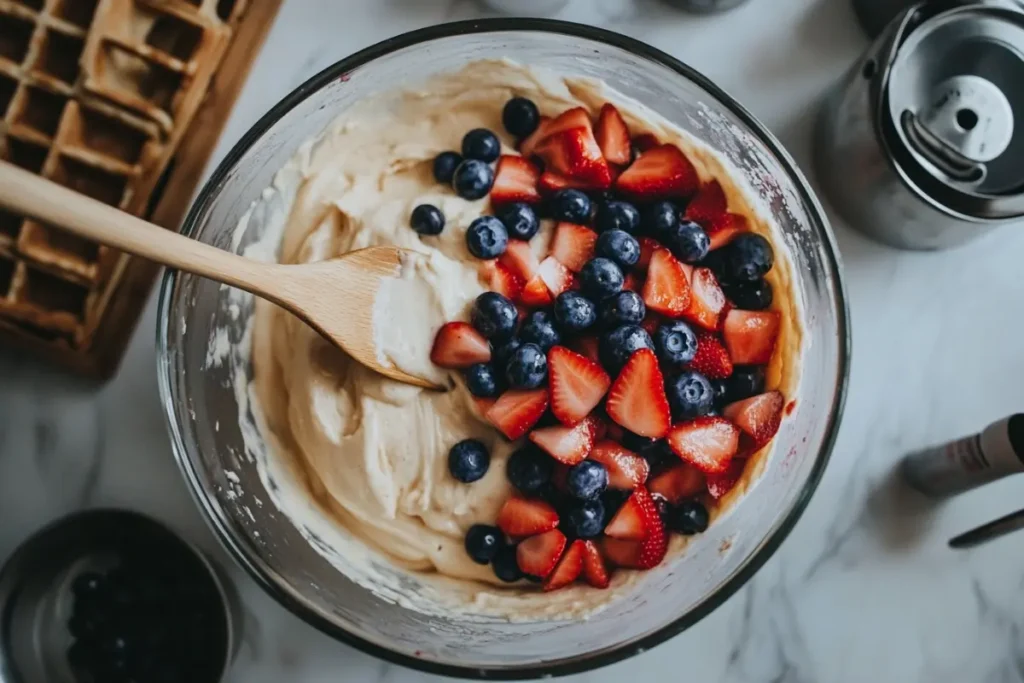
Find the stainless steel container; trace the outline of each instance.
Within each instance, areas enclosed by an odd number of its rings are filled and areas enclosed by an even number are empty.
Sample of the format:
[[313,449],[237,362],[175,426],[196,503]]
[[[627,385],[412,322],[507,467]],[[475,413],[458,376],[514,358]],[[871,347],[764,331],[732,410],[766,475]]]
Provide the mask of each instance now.
[[899,14],[827,98],[819,118],[815,144],[815,160],[820,181],[833,206],[855,228],[884,243],[905,249],[940,249],[962,244],[996,227],[1024,220],[1024,73],[1024,13],[1003,4],[979,3],[949,8],[948,3],[922,2]]
[[[877,37],[894,18],[907,9],[918,4],[921,0],[853,0],[853,8],[863,28],[871,38]],[[941,4],[946,8],[985,2],[1024,9],[1024,0],[932,0],[933,4],[937,5]]]

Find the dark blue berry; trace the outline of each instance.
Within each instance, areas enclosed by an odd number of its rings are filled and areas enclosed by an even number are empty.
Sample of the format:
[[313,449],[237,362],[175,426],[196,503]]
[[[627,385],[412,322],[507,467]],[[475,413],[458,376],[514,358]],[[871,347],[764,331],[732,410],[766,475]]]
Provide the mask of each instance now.
[[607,525],[630,496],[632,492],[609,489],[599,498],[601,499],[605,514],[603,522],[605,526]]
[[773,249],[767,239],[760,235],[752,233],[745,233],[737,236],[723,248],[723,272],[726,280],[733,282],[754,282],[761,278],[772,268],[774,261]]
[[502,388],[501,373],[497,372],[491,363],[480,363],[469,367],[465,373],[465,379],[469,390],[474,396],[482,398],[495,398],[500,395]]
[[680,321],[673,321],[662,324],[655,332],[654,340],[657,353],[662,362],[669,364],[685,364],[693,360],[696,355],[698,342],[696,335],[687,323]]
[[415,207],[411,215],[410,222],[411,227],[418,233],[424,235],[438,235],[443,231],[445,224],[445,218],[443,213],[435,206],[428,204],[423,204]]
[[709,269],[715,274],[718,281],[724,285],[726,281],[724,270],[725,270],[725,260],[724,258],[725,250],[721,248],[709,252],[700,265]]
[[509,457],[506,467],[506,475],[510,483],[521,493],[528,496],[540,495],[547,488],[552,476],[554,467],[554,460],[544,452],[531,444],[516,451]]
[[493,346],[492,355],[492,363],[502,376],[503,375],[508,362],[515,350],[522,345],[522,341],[517,338],[513,338]]
[[552,217],[558,220],[581,224],[588,224],[590,220],[592,205],[590,198],[583,192],[573,189],[565,189],[557,192],[551,199],[551,207]]
[[639,324],[645,316],[646,310],[643,300],[636,292],[626,290],[605,299],[600,305],[600,317],[602,324],[608,329],[613,329],[625,324]]
[[684,535],[691,535],[704,532],[707,528],[709,523],[709,515],[707,509],[699,501],[687,500],[669,510],[666,521],[669,528]]
[[678,420],[688,420],[707,415],[714,407],[714,391],[708,379],[700,373],[690,371],[686,371],[666,381],[666,393],[673,417]]
[[490,130],[480,128],[469,131],[464,137],[462,143],[462,155],[467,159],[473,159],[489,163],[494,161],[500,156],[501,145],[497,136]]
[[652,205],[643,213],[641,226],[645,234],[660,240],[663,235],[679,224],[679,211],[675,205],[667,201],[661,201]]
[[581,332],[593,326],[597,319],[597,310],[595,305],[588,299],[578,293],[568,290],[557,297],[554,304],[553,311],[556,323],[561,331],[568,334]]
[[599,207],[595,223],[598,231],[603,232],[614,230],[620,230],[631,234],[637,232],[640,226],[641,218],[640,213],[634,205],[623,201],[611,201]]
[[613,260],[603,257],[596,257],[585,264],[578,275],[583,292],[594,300],[600,301],[621,291],[624,281],[624,275],[622,270]]
[[514,335],[518,319],[518,311],[513,303],[501,294],[494,292],[484,292],[475,300],[470,317],[472,325],[486,338],[494,340],[502,340],[510,338]]
[[636,325],[624,325],[601,337],[599,344],[599,357],[606,370],[614,374],[618,373],[634,353],[641,349],[654,349],[653,341],[648,333],[643,328]]
[[484,565],[489,564],[496,556],[503,545],[503,539],[501,531],[497,527],[481,524],[476,524],[469,529],[465,537],[465,549],[474,562]]
[[524,240],[530,240],[539,230],[539,220],[533,208],[527,203],[517,202],[503,206],[496,212],[496,216],[504,225],[509,235],[514,238]]
[[591,500],[597,498],[608,488],[609,476],[605,467],[593,460],[585,460],[569,469],[567,474],[566,485],[569,494],[580,500]]
[[566,520],[569,531],[577,537],[585,539],[595,537],[601,534],[605,525],[605,513],[604,506],[600,499],[579,502],[568,509],[566,516]]
[[516,553],[516,547],[513,545],[505,545],[500,548],[497,553],[492,562],[492,568],[496,576],[501,580],[510,584],[523,578],[525,574],[519,569]]
[[720,411],[728,402],[729,383],[728,379],[712,379],[710,380],[714,395],[714,405],[716,411]]
[[529,343],[524,343],[512,354],[506,369],[506,378],[511,388],[518,389],[534,389],[540,387],[546,381],[548,372],[546,356],[543,350],[535,344]]
[[733,283],[725,282],[721,285],[724,292],[737,308],[748,310],[764,310],[769,308],[773,301],[773,287],[765,280],[761,278],[751,282],[737,282]]
[[632,267],[639,261],[640,253],[639,241],[630,234],[621,230],[610,230],[600,234],[595,244],[595,255],[610,259],[624,269]]
[[522,341],[538,345],[546,353],[554,346],[561,343],[561,336],[555,326],[553,315],[546,310],[536,310],[527,315],[520,329],[520,336]]
[[434,160],[433,165],[433,172],[435,179],[440,183],[451,184],[456,168],[461,164],[463,160],[462,156],[455,152],[451,151],[440,153]]
[[686,221],[669,229],[662,234],[662,242],[681,262],[688,264],[695,264],[703,260],[708,254],[710,247],[710,240],[701,226],[691,221]]
[[509,133],[519,138],[523,138],[532,134],[540,124],[540,114],[538,108],[531,100],[521,97],[516,97],[509,100],[504,106],[502,114],[502,121],[505,128]]
[[473,256],[482,259],[493,259],[504,253],[508,244],[508,234],[503,222],[492,216],[482,216],[473,220],[466,232],[466,241],[468,249]]
[[474,482],[482,478],[488,470],[490,462],[490,455],[485,445],[480,441],[473,439],[466,439],[455,444],[449,452],[448,463],[449,471],[454,478],[464,483]]
[[494,173],[490,165],[482,161],[474,159],[465,159],[456,169],[452,178],[452,187],[459,196],[468,200],[477,200],[487,195],[493,186],[494,178]]
[[627,431],[622,440],[622,444],[628,449],[646,459],[652,468],[656,468],[665,463],[678,460],[665,439],[648,438]]
[[663,523],[665,522],[671,509],[671,505],[666,497],[659,493],[651,493],[651,499]]
[[726,404],[752,397],[763,393],[765,389],[765,366],[745,365],[735,367],[733,373],[727,380],[727,390],[725,398]]

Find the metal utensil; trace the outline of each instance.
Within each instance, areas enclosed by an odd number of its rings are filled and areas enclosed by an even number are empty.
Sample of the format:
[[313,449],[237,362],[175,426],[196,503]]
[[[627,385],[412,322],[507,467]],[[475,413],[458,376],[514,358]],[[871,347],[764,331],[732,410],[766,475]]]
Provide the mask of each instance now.
[[956,549],[964,549],[980,545],[1010,533],[1024,528],[1024,508],[973,529],[950,539],[949,546]]

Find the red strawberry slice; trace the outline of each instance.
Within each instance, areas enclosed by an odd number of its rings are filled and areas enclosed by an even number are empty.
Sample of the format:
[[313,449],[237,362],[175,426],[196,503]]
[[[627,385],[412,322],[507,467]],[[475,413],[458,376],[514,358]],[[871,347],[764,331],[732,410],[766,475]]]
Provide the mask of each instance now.
[[496,524],[506,534],[513,537],[525,537],[543,533],[556,528],[559,523],[559,517],[554,507],[544,501],[527,499],[514,496],[506,500],[498,514]]
[[710,243],[709,250],[715,250],[729,243],[737,235],[749,231],[749,221],[744,215],[732,213],[727,213],[707,221],[703,224],[709,237]]
[[668,436],[668,441],[671,448],[685,462],[689,462],[702,471],[709,474],[726,472],[731,459],[738,453],[739,446],[740,430],[731,422],[724,418],[715,416],[700,418],[673,426]]
[[745,461],[737,458],[731,462],[726,472],[719,474],[708,475],[707,480],[707,487],[710,494],[716,500],[720,499],[735,487],[743,473],[745,465]]
[[640,250],[640,254],[638,262],[635,267],[638,271],[645,272],[648,270],[651,259],[655,251],[665,249],[655,240],[648,237],[641,237],[639,240]]
[[573,427],[558,425],[536,429],[530,433],[529,439],[559,462],[568,465],[575,465],[587,458],[593,446],[597,427],[595,418],[587,418]]
[[690,370],[701,373],[710,379],[723,379],[732,375],[734,367],[731,359],[725,348],[716,336],[707,332],[697,332],[698,345],[695,357],[687,366]]
[[505,253],[497,260],[526,283],[530,282],[538,273],[540,262],[527,241],[512,239],[508,243]]
[[547,124],[544,137],[545,140],[550,138],[565,131],[580,128],[592,129],[592,123],[588,112],[582,107],[575,107],[565,111]]
[[523,156],[503,155],[497,161],[494,180],[490,195],[492,202],[498,204],[516,202],[536,203],[542,199],[537,187],[541,173],[536,165]]
[[567,268],[553,256],[549,256],[541,262],[538,272],[538,275],[547,287],[553,297],[558,295],[565,291],[569,290],[573,286],[575,279],[571,271]]
[[785,400],[783,394],[777,391],[772,391],[730,404],[723,411],[723,415],[732,421],[752,439],[754,448],[759,448],[769,442],[775,435],[780,427]]
[[689,304],[683,312],[682,316],[698,325],[710,330],[717,330],[720,315],[726,304],[726,298],[719,285],[715,276],[709,268],[693,268],[690,280],[690,299]]
[[607,427],[605,437],[610,440],[620,442],[625,438],[626,431],[620,426],[609,419],[606,421]]
[[559,530],[555,529],[526,539],[517,546],[516,553],[518,566],[525,573],[542,579],[547,577],[557,565],[567,544],[567,539]]
[[654,438],[659,438],[666,435],[670,426],[670,414],[664,388],[664,379],[653,351],[649,349],[640,349],[631,356],[610,389],[606,405],[606,411],[613,420],[623,427],[639,435]]
[[570,349],[596,363],[600,363],[599,352],[599,343],[597,338],[592,336],[574,338],[570,343]]
[[692,164],[678,148],[669,144],[664,144],[642,153],[639,158],[620,175],[616,182],[616,188],[629,198],[636,200],[649,200],[688,197],[696,191],[699,182],[696,170]]
[[612,544],[608,547],[603,546],[605,557],[622,566],[647,569],[657,566],[664,558],[667,551],[667,537],[662,520],[649,492],[643,488],[637,488],[605,529],[606,540],[629,541],[639,541],[636,548]]
[[586,127],[573,128],[549,135],[536,147],[535,151],[545,162],[549,170],[584,185],[589,189],[604,190],[611,187],[612,180],[610,167],[605,159],[589,125]]
[[596,442],[588,458],[603,465],[609,474],[609,488],[621,490],[632,490],[644,484],[647,480],[650,470],[649,464],[645,459],[611,440],[605,440]]
[[605,536],[600,539],[600,551],[604,558],[617,567],[630,568],[638,568],[641,554],[642,542],[638,541],[628,541]]
[[585,190],[590,189],[590,183],[575,180],[551,171],[545,171],[541,176],[538,182],[538,187],[543,194],[552,194],[564,189],[578,189]]
[[621,115],[614,105],[606,102],[601,109],[595,129],[595,136],[605,159],[611,163],[623,166],[630,164],[631,160],[631,141],[628,128]]
[[727,210],[727,200],[721,184],[716,180],[702,184],[695,197],[690,201],[684,213],[685,218],[705,225],[726,214]]
[[541,307],[549,305],[554,301],[549,288],[539,274],[525,284],[520,295],[520,300],[525,306],[532,307]]
[[535,390],[510,390],[501,395],[495,403],[487,412],[487,419],[505,435],[509,440],[515,440],[520,438],[528,432],[539,420],[547,409],[549,399],[547,389]]
[[592,540],[583,541],[583,560],[582,573],[586,582],[593,587],[601,589],[607,588],[610,584],[610,579],[608,569],[597,545]]
[[661,142],[657,137],[650,133],[644,133],[635,137],[632,141],[632,145],[641,153],[646,152],[661,146]]
[[623,284],[623,290],[632,291],[638,293],[642,293],[645,282],[641,277],[632,272],[628,272],[625,276]]
[[491,291],[497,292],[514,301],[520,297],[524,284],[523,280],[504,265],[496,260],[490,260],[482,263],[480,269],[481,277]]
[[556,418],[566,425],[574,425],[580,422],[592,412],[607,392],[611,384],[611,379],[599,364],[562,346],[553,346],[548,354],[549,383],[551,398],[551,409]]
[[677,504],[681,501],[699,494],[705,490],[705,476],[699,469],[688,463],[680,462],[659,473],[650,479],[647,485],[648,490],[653,494],[659,494],[672,504]]
[[561,222],[556,227],[551,246],[551,255],[570,270],[578,273],[586,263],[594,257],[595,244],[598,236],[596,232],[584,226],[566,222]]
[[539,125],[534,132],[522,140],[519,144],[519,150],[524,157],[528,157],[532,156],[538,143],[548,135],[548,127],[551,123],[551,119],[545,116],[541,116]]
[[766,364],[771,360],[775,347],[780,325],[780,314],[776,311],[749,311],[733,309],[726,315],[723,326],[723,337],[730,356],[735,364]]
[[647,308],[671,317],[678,317],[686,311],[691,303],[691,287],[682,264],[666,249],[658,249],[652,255],[642,295]]
[[447,369],[463,369],[475,364],[487,362],[491,359],[491,352],[487,340],[469,324],[464,322],[450,322],[444,324],[438,332],[435,338],[430,355],[431,360],[434,364]]
[[544,583],[543,591],[551,591],[564,587],[574,582],[580,575],[583,569],[585,552],[583,540],[575,540],[570,545]]
[[624,540],[642,540],[646,538],[648,533],[648,521],[645,516],[640,497],[631,495],[607,525],[604,531],[605,535]]

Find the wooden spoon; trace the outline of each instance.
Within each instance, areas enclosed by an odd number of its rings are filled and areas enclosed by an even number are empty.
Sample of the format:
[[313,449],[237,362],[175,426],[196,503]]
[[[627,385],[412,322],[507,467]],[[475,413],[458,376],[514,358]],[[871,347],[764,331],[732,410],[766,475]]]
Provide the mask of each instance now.
[[57,227],[84,238],[172,267],[239,288],[272,302],[296,315],[357,361],[385,376],[406,383],[428,388],[441,388],[431,381],[408,374],[379,359],[373,328],[373,310],[378,291],[384,279],[399,276],[403,249],[389,246],[361,249],[328,261],[295,265],[258,262],[217,248],[154,225],[7,163],[0,161],[0,204],[18,213]]

